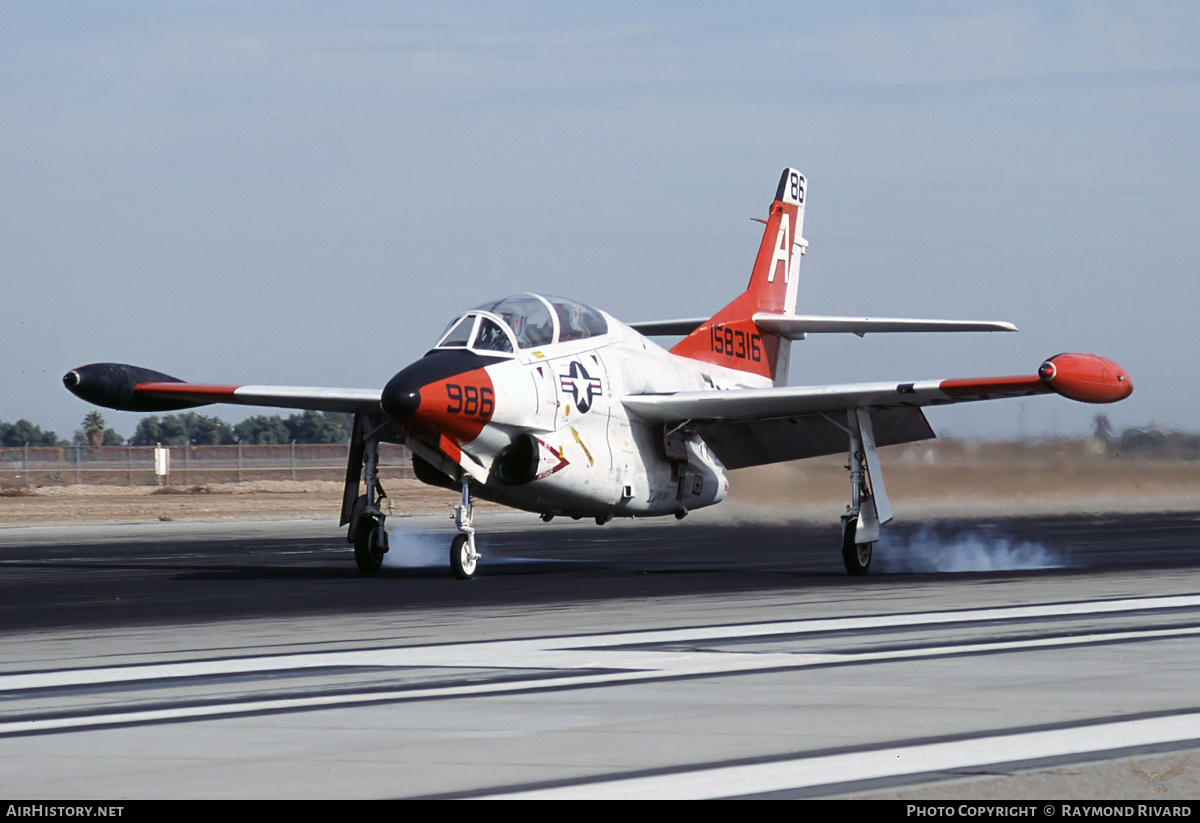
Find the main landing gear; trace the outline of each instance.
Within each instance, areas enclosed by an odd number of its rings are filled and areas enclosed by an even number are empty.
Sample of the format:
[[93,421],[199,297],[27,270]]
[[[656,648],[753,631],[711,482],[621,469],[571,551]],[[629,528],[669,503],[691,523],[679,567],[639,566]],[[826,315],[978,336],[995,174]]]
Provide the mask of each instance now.
[[842,518],[842,554],[844,565],[848,573],[856,576],[866,574],[870,568],[873,552],[873,544],[879,539],[881,523],[886,522],[892,517],[881,475],[870,414],[866,409],[850,410],[848,431],[850,440],[848,466],[851,484],[851,502]]
[[[378,478],[378,440],[371,439],[362,443],[363,459],[366,476],[366,493],[358,497],[354,502],[350,519],[349,539],[353,543],[356,564],[360,571],[366,574],[375,574],[381,568],[384,556],[388,550],[388,537],[385,526],[386,516],[381,507],[381,501],[387,497]],[[358,482],[355,477],[354,486]]]
[[848,512],[842,518],[842,554],[845,568],[850,575],[865,575],[869,569],[872,560],[873,542],[857,542],[857,527],[859,515],[853,515]]
[[363,515],[358,522],[354,543],[355,562],[360,571],[367,574],[374,574],[381,568],[383,559],[388,550],[388,539],[384,524],[385,515]]

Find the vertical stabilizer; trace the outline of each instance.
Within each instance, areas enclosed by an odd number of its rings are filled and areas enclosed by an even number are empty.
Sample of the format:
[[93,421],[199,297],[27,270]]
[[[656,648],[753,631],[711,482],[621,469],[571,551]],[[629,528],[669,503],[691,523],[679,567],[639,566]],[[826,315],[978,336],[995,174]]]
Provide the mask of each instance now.
[[747,288],[744,292],[670,350],[677,355],[721,366],[761,378],[757,383],[783,385],[787,377],[789,341],[777,334],[760,329],[752,319],[756,312],[791,314],[795,311],[800,261],[807,243],[802,237],[806,183],[805,179],[797,170],[788,168],[782,174]]

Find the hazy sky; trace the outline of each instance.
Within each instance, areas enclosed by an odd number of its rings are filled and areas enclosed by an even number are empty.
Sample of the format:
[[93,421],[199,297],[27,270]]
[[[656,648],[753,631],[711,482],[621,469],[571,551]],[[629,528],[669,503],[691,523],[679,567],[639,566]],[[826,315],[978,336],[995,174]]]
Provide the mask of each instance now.
[[[487,299],[530,289],[574,296],[629,320],[710,314],[744,287],[772,195],[782,168],[795,165],[810,179],[800,312],[1011,320],[1019,334],[820,336],[795,345],[792,383],[1026,374],[1060,350],[1100,352],[1128,368],[1137,390],[1116,407],[1091,407],[1052,397],[935,409],[929,417],[942,435],[1086,432],[1099,411],[1120,427],[1149,424],[1200,430],[1200,361],[1194,344],[1200,258],[1200,7],[1194,2],[970,3],[428,3],[6,2],[0,38],[0,280],[3,296],[0,420],[27,418],[68,438],[91,407],[67,394],[59,379],[68,368],[102,359],[134,363],[196,381],[375,387],[428,348],[453,313]],[[105,418],[128,437],[140,416],[110,412]],[[248,411],[214,406],[205,411],[238,420]]]

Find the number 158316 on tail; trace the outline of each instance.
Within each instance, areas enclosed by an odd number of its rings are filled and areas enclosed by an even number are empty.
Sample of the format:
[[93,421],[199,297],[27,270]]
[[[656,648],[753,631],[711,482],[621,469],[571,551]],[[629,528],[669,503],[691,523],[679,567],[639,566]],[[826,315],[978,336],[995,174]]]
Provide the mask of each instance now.
[[755,362],[761,361],[763,355],[761,334],[747,332],[727,326],[714,325],[710,327],[710,348],[714,353],[737,359],[748,360]]

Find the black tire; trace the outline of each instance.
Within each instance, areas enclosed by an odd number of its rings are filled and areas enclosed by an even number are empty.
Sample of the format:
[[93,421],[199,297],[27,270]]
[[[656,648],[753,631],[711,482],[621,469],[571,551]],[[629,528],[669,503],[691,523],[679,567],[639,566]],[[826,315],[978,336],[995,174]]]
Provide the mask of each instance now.
[[387,551],[387,536],[382,524],[376,517],[368,515],[361,518],[358,523],[355,534],[355,561],[360,571],[365,574],[375,574],[380,570],[384,555]]
[[472,553],[468,535],[460,533],[453,539],[450,550],[450,561],[452,572],[457,579],[464,580],[471,579],[475,574],[477,569],[478,557]]
[[846,518],[843,522],[842,554],[845,568],[850,575],[856,576],[865,575],[868,571],[871,563],[873,552],[873,543],[855,543],[857,521],[857,517]]

